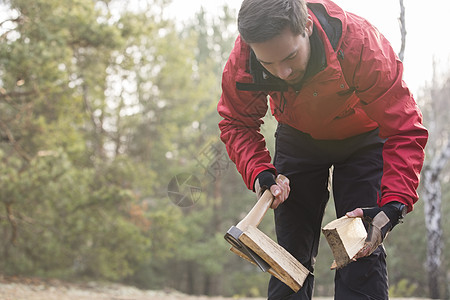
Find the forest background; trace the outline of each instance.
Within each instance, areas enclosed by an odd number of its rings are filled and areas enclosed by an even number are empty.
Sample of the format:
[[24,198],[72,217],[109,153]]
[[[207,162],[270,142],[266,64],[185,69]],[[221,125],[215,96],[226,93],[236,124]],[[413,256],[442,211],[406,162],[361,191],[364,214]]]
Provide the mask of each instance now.
[[[245,187],[233,164],[228,159],[219,137],[216,107],[220,94],[221,73],[236,36],[235,12],[226,6],[217,17],[211,18],[202,10],[182,27],[163,13],[170,1],[158,0],[139,1],[139,7],[130,8],[124,0],[1,0],[0,47],[0,274],[34,276],[72,280],[100,280],[124,283],[147,289],[173,288],[189,294],[236,296],[264,296],[268,276],[231,253],[222,236],[230,226],[237,223],[255,202],[255,195]],[[418,201],[414,211],[389,236],[386,243],[392,296],[423,297],[432,295],[430,278],[434,278],[441,297],[449,298],[449,250],[450,222],[444,216],[449,214],[450,192],[447,149],[449,132],[448,98],[450,94],[450,71],[433,75],[415,97],[423,111],[430,136],[425,170],[439,170],[431,175],[435,194],[443,201],[433,206],[435,232],[428,227],[430,210],[425,208],[427,201]],[[322,240],[316,270],[316,296],[333,295],[333,272],[328,269],[333,259],[326,243]],[[436,277],[430,277],[429,236],[438,236],[439,269],[433,271]],[[273,154],[275,119],[267,114],[262,130],[267,138],[267,145]],[[271,210],[260,225],[263,231],[274,237],[273,218]],[[323,224],[335,218],[331,200]],[[430,192],[421,187],[421,194]]]

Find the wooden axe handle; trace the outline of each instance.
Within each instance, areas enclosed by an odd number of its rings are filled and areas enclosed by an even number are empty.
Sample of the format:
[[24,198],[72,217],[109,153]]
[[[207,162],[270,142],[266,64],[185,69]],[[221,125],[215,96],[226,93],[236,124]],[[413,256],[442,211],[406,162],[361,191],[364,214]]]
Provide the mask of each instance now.
[[[259,225],[267,211],[273,203],[274,197],[270,191],[270,189],[266,189],[262,196],[261,196],[257,202],[247,215],[235,226],[244,232],[250,224],[255,227]],[[279,174],[276,179],[277,183],[281,182],[287,179],[283,174]]]
[[262,196],[259,199],[250,211],[236,226],[238,228],[244,232],[248,227],[250,225],[257,227],[260,223],[267,211],[270,207],[272,203],[274,198],[272,194],[269,189],[266,189]]

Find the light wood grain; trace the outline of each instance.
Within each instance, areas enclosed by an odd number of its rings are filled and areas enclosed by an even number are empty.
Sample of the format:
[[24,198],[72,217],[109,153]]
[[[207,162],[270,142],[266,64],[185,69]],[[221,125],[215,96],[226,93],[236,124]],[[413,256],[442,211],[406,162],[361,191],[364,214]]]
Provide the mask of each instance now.
[[335,260],[331,268],[341,268],[351,262],[355,256],[363,247],[367,234],[361,218],[351,218],[344,216],[329,223],[323,227],[322,231],[331,249]]
[[288,252],[282,247],[271,239],[257,228],[250,225],[240,238],[241,241],[267,262],[279,277],[279,279],[289,286],[292,290],[297,291],[301,288],[306,278],[310,274],[309,270],[305,267]]
[[256,227],[258,226],[273,202],[273,198],[274,198],[269,189],[267,189],[259,199],[250,211],[236,226],[238,228],[243,231],[245,231],[249,225]]

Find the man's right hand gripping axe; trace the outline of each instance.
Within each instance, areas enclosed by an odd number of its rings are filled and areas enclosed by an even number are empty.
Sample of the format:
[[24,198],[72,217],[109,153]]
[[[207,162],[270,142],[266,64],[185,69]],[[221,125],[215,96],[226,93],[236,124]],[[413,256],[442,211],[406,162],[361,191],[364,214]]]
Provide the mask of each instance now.
[[257,178],[255,182],[254,188],[258,199],[260,198],[266,189],[270,189],[271,192],[274,197],[271,207],[272,209],[276,209],[279,205],[285,201],[289,195],[290,192],[289,179],[283,175],[279,174],[275,179],[275,175],[269,171],[264,171],[258,174]]

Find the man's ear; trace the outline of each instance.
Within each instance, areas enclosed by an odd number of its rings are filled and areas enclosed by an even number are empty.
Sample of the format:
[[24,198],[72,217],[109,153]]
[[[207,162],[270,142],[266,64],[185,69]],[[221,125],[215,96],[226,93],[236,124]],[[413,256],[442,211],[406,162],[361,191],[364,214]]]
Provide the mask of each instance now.
[[313,22],[312,18],[308,13],[307,20],[305,26],[305,33],[309,36],[311,36],[313,32]]

